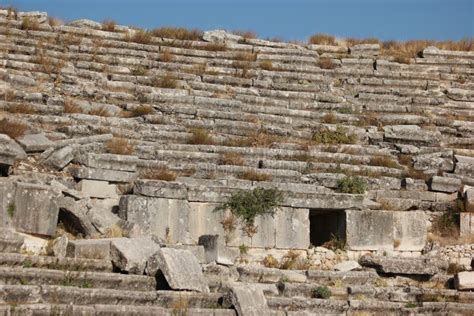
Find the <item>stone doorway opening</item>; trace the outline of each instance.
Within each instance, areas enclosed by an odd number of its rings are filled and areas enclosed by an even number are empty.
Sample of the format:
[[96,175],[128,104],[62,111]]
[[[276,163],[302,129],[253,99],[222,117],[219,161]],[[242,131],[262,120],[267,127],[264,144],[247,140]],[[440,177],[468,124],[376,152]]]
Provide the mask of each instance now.
[[309,215],[310,227],[310,241],[313,246],[320,246],[327,242],[332,241],[335,239],[342,241],[346,241],[346,215],[344,210],[316,209],[310,209]]

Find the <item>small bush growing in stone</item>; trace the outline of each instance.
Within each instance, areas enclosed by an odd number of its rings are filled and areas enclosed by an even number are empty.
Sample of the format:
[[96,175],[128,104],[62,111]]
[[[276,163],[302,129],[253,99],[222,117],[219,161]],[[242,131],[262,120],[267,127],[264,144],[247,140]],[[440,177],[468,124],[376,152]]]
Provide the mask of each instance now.
[[321,144],[352,144],[356,143],[357,137],[353,134],[348,133],[346,129],[340,126],[336,126],[336,130],[330,130],[325,128],[321,128],[314,132],[312,139],[314,143]]
[[106,143],[106,148],[109,153],[123,155],[129,155],[133,154],[134,150],[134,147],[127,139],[119,137],[115,137]]
[[131,116],[133,117],[137,117],[147,115],[154,113],[154,110],[152,106],[146,105],[141,105],[131,110]]
[[7,213],[11,219],[12,218],[13,218],[15,211],[15,205],[12,203],[10,203],[7,208]]
[[313,298],[328,299],[330,296],[331,298],[332,293],[328,287],[326,286],[319,286],[313,289],[312,290],[312,296]]
[[267,255],[263,260],[262,263],[265,267],[270,268],[277,268],[279,265],[279,263],[277,259],[271,255]]
[[20,104],[16,104],[9,107],[9,111],[10,113],[27,114],[32,114],[36,113],[36,112],[35,108],[28,104],[24,103],[18,103]]
[[174,58],[174,57],[172,53],[167,49],[166,49],[160,54],[159,59],[162,62],[167,62],[165,63],[172,62]]
[[198,145],[199,144],[206,145],[210,145],[214,144],[214,141],[211,135],[207,129],[201,128],[195,128],[191,130],[191,134],[192,134],[188,140],[188,144]]
[[25,17],[24,17],[22,21],[21,28],[23,30],[39,30],[40,28],[40,26],[37,20],[33,18]]
[[175,172],[171,171],[168,168],[164,167],[160,167],[162,168],[154,169],[149,169],[144,171],[140,173],[141,178],[148,179],[156,180],[169,181],[175,181],[177,176]]
[[330,249],[334,251],[337,250],[343,250],[345,249],[345,245],[346,243],[344,239],[334,234],[331,234],[330,238],[331,239],[323,244],[322,243],[322,247]]
[[163,27],[152,30],[153,35],[157,37],[177,39],[180,40],[199,40],[202,38],[203,32],[200,30],[196,29],[192,29],[190,30],[185,28],[167,27]]
[[255,218],[260,215],[269,214],[273,215],[278,204],[282,202],[283,198],[281,192],[276,189],[256,188],[252,190],[241,190],[232,194],[230,198],[218,209],[226,210],[227,209],[237,218],[243,221],[245,225],[253,226]]
[[4,134],[8,135],[12,139],[23,136],[27,130],[27,126],[25,124],[8,120],[6,119],[2,119],[4,120],[0,120],[0,134]]
[[332,59],[328,58],[320,58],[317,63],[318,66],[322,69],[332,69],[336,68],[336,64],[334,63]]
[[249,171],[248,171],[238,174],[238,178],[240,179],[254,181],[269,181],[273,178],[272,177],[270,174],[262,173],[251,170]]
[[363,178],[356,176],[348,176],[338,180],[337,185],[337,191],[343,193],[358,194],[364,194],[367,188],[367,184],[366,182]]
[[261,69],[269,71],[273,70],[273,65],[271,61],[269,60],[264,60],[260,62],[260,68],[263,68]]
[[160,78],[161,77],[154,77],[151,79],[151,83],[154,87],[161,88],[172,89],[176,89],[178,85],[178,83],[176,79],[173,75],[168,73],[164,76]]
[[317,33],[310,37],[309,42],[310,44],[327,45],[336,45],[336,40],[334,36],[329,35],[325,34]]
[[116,27],[116,22],[113,20],[104,20],[102,23],[102,29],[103,31],[114,32]]
[[152,33],[148,31],[142,30],[138,30],[134,32],[132,36],[128,36],[125,40],[141,44],[150,44],[152,40]]
[[246,255],[248,253],[249,247],[247,245],[243,244],[242,243],[239,247],[239,251],[241,255]]

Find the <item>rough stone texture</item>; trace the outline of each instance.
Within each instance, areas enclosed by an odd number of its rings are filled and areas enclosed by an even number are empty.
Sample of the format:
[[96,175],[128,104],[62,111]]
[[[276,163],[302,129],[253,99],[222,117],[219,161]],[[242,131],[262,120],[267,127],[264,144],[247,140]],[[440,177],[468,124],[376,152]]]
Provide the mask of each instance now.
[[79,159],[78,160],[85,165],[92,168],[105,169],[134,172],[137,170],[136,166],[138,158],[135,156],[122,155],[106,154],[90,154],[90,153]]
[[277,211],[275,216],[276,234],[276,248],[304,249],[308,248],[310,243],[309,239],[310,233],[309,213],[309,209],[300,209],[284,207]]
[[134,189],[135,194],[147,196],[152,197],[167,198],[180,199],[187,199],[187,189],[183,184],[179,183],[165,181],[151,180],[140,180],[135,182]]
[[159,270],[163,274],[170,287],[174,290],[187,290],[208,293],[210,292],[198,261],[194,255],[188,250],[165,248],[161,248],[151,257],[149,259],[147,263],[147,275],[156,276]]
[[13,181],[7,178],[0,178],[0,227],[9,227],[11,224],[12,218],[11,214],[8,210],[14,203],[15,186]]
[[67,257],[78,258],[91,259],[95,259],[110,260],[111,258],[110,254],[111,244],[112,239],[96,239],[92,240],[69,240],[66,253]]
[[58,216],[59,208],[57,202],[60,193],[48,186],[17,182],[16,187],[14,201],[11,206],[13,209],[12,224],[18,231],[35,234],[51,236],[55,233],[58,220]]
[[53,142],[48,139],[44,134],[28,134],[18,139],[18,143],[24,148],[26,152],[37,152],[45,150],[50,147],[53,146]]
[[85,200],[76,201],[74,198],[68,197],[61,197],[58,201],[58,205],[60,210],[59,214],[59,218],[68,230],[76,234],[81,234],[84,236],[90,236],[98,232],[92,223],[88,213],[87,201]]
[[268,309],[267,301],[263,292],[261,288],[252,284],[233,284],[231,287],[230,298],[232,305],[236,308],[238,316],[257,315],[264,315]]
[[208,31],[204,32],[203,36],[203,40],[205,41],[218,43],[233,42],[238,42],[241,38],[242,40],[242,36],[235,35],[231,33],[229,33],[223,30],[215,30],[211,31]]
[[465,191],[464,195],[465,207],[465,211],[470,212],[474,212],[474,188],[467,188]]
[[132,274],[143,274],[147,263],[147,260],[160,249],[160,246],[154,242],[151,238],[144,237],[142,238],[119,238],[111,240],[111,258],[114,265],[116,267],[122,271]]
[[382,211],[356,211],[348,210],[346,213],[346,246],[351,250],[368,250],[391,249],[393,248],[393,233],[394,221],[392,212]]
[[71,146],[65,146],[54,151],[44,162],[45,164],[54,168],[58,170],[61,170],[69,164],[72,160],[74,158],[73,149]]
[[455,285],[458,290],[474,290],[474,272],[463,271],[465,272],[460,272],[456,275],[455,280]]
[[349,261],[344,261],[339,263],[334,266],[334,270],[338,271],[342,271],[344,272],[346,271],[357,270],[361,268],[360,264],[358,262],[351,260],[347,260]]
[[7,228],[0,228],[0,253],[2,253],[19,252],[21,248],[24,243],[24,237]]
[[474,213],[472,212],[462,212],[459,214],[460,218],[460,236],[468,236],[474,234]]
[[68,240],[67,236],[63,235],[63,236],[56,238],[53,242],[52,250],[55,257],[62,258],[66,257],[67,253]]
[[427,221],[425,213],[421,211],[410,211],[408,212],[393,212],[394,222],[394,248],[399,251],[421,251],[425,245],[427,236]]
[[119,216],[123,219],[137,224],[145,234],[153,234],[170,243],[187,242],[189,238],[187,230],[189,225],[189,203],[183,200],[154,198],[150,198],[130,195],[121,197]]
[[27,155],[23,148],[8,136],[0,133],[0,164],[12,165],[16,160],[20,160],[25,159]]
[[386,139],[393,140],[404,141],[412,143],[422,143],[431,144],[437,142],[441,135],[439,131],[430,131],[430,132],[423,130],[417,125],[393,125],[389,126],[384,126],[384,136]]
[[427,258],[402,258],[380,257],[367,255],[360,258],[359,263],[364,266],[369,267],[375,268],[378,272],[394,274],[402,274],[425,275],[433,275],[439,272],[439,263],[437,259]]
[[215,262],[219,264],[226,265],[233,265],[235,260],[239,254],[238,250],[227,247],[224,242],[224,238],[218,235],[202,235],[199,239],[199,244],[204,246],[206,258],[206,262]]
[[89,180],[81,180],[81,182],[79,183],[82,193],[89,197],[100,198],[118,198],[118,194],[116,186],[105,181]]
[[94,168],[80,167],[68,167],[67,169],[75,178],[84,179],[100,180],[104,181],[123,182],[133,182],[139,175],[135,172],[130,172],[114,170],[110,170]]
[[458,191],[460,188],[462,183],[460,179],[444,177],[437,176],[433,176],[430,182],[430,189],[433,191],[443,192],[450,193]]

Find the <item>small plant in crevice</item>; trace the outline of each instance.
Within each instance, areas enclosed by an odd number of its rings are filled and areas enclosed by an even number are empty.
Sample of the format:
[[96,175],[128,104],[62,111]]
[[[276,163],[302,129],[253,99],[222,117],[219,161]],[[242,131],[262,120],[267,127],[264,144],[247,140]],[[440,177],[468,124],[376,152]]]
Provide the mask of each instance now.
[[283,201],[282,193],[276,189],[256,188],[252,190],[240,190],[232,194],[224,204],[217,208],[217,210],[229,210],[233,216],[240,220],[243,224],[243,230],[251,239],[257,231],[257,227],[255,225],[255,220],[257,216],[268,214],[273,215],[277,206]]
[[14,203],[10,203],[7,207],[7,213],[10,218],[13,218],[15,211],[15,205]]
[[156,180],[169,181],[175,181],[177,176],[176,173],[170,170],[166,167],[161,167],[157,169],[149,169],[145,170],[140,173],[140,177],[144,179]]
[[224,232],[224,236],[225,242],[227,245],[230,240],[232,234],[235,230],[237,226],[237,218],[232,214],[227,214],[221,219],[220,224],[222,225]]
[[333,251],[338,250],[344,250],[346,245],[346,241],[342,238],[339,236],[332,233],[331,232],[330,238],[331,239],[323,244],[322,243],[322,247],[333,250]]
[[240,179],[252,181],[258,181],[256,182],[265,181],[271,181],[272,177],[270,174],[263,173],[254,171],[252,170],[247,171],[242,173],[240,173],[236,176]]
[[360,194],[364,194],[367,189],[367,183],[363,178],[356,176],[347,176],[337,181],[337,191],[341,193]]
[[126,139],[121,137],[114,137],[106,143],[106,148],[109,153],[121,155],[129,155],[133,154],[134,150],[134,148],[133,144],[129,142],[130,141]]
[[113,20],[104,20],[102,23],[102,30],[104,31],[111,32],[115,32],[116,26],[117,23]]
[[331,290],[326,286],[319,286],[311,290],[311,295],[313,298],[326,299],[330,298],[332,294]]
[[247,245],[243,244],[242,244],[240,245],[239,246],[239,252],[241,256],[244,256],[248,254],[249,247]]
[[356,135],[350,133],[340,125],[336,126],[336,130],[332,130],[324,127],[319,128],[314,132],[312,137],[312,141],[317,144],[355,144],[357,140]]
[[26,125],[22,123],[9,120],[5,119],[1,120],[0,121],[0,134],[5,134],[9,136],[10,138],[14,139],[20,137],[24,135],[27,129]]
[[334,63],[332,59],[328,58],[320,58],[317,63],[318,66],[322,69],[334,69],[336,68],[336,64]]
[[194,128],[190,131],[192,135],[189,138],[187,143],[189,144],[198,145],[212,145],[215,143],[210,133],[207,129],[201,128]]

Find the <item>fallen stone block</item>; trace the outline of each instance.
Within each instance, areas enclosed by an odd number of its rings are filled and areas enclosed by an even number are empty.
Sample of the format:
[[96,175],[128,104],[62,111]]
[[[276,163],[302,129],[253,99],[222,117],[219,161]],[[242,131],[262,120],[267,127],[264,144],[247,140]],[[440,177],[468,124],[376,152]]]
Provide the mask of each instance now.
[[59,207],[56,200],[60,197],[60,192],[49,186],[27,183],[17,182],[13,203],[9,205],[9,212],[12,219],[13,226],[18,231],[33,234],[52,236],[55,233],[58,220]]
[[19,252],[24,242],[24,237],[23,237],[11,230],[6,228],[0,228],[0,253],[2,253]]
[[454,178],[444,177],[438,176],[434,176],[431,178],[430,185],[430,190],[433,191],[450,193],[458,191],[461,188],[462,182],[460,179]]
[[232,304],[235,308],[239,316],[252,315],[266,315],[269,310],[268,306],[263,290],[259,287],[252,284],[235,284],[231,287],[230,296],[230,300]]
[[89,153],[77,160],[83,164],[89,167],[101,169],[105,169],[121,171],[127,171],[134,172],[138,169],[136,168],[138,159],[136,156],[121,155],[109,154],[93,154]]
[[441,136],[441,134],[438,130],[434,131],[429,131],[423,130],[417,125],[390,125],[384,127],[384,138],[388,140],[397,141],[402,141],[415,144],[433,144],[437,142]]
[[100,198],[118,198],[118,194],[116,185],[110,184],[105,181],[89,180],[81,180],[79,184],[82,193],[89,197]]
[[26,152],[38,152],[43,151],[47,149],[52,146],[53,146],[53,142],[48,139],[44,134],[29,134],[22,137],[17,140],[20,145],[24,148]]
[[103,235],[108,233],[112,233],[110,230],[116,230],[113,233],[122,236],[121,228],[119,224],[121,220],[117,215],[113,213],[114,208],[118,208],[118,199],[91,199],[88,203],[89,210],[87,214],[90,219],[93,226]]
[[88,213],[87,200],[81,200],[77,201],[71,197],[62,197],[58,199],[59,211],[59,218],[60,222],[64,225],[67,230],[75,234],[80,234],[84,236],[90,236],[98,232],[96,228],[93,225],[87,213]]
[[66,257],[67,253],[67,248],[69,240],[68,239],[66,235],[62,235],[64,236],[59,237],[54,240],[53,241],[52,247],[52,251],[55,257],[62,258]]
[[455,277],[455,285],[456,289],[461,290],[474,290],[474,271],[466,271],[462,272],[459,272]]
[[466,189],[464,193],[464,197],[465,211],[468,212],[474,212],[474,188],[471,187],[471,188]]
[[388,257],[381,257],[366,255],[360,258],[359,263],[363,266],[375,268],[378,272],[394,274],[421,275],[434,275],[440,271],[440,266],[444,266],[445,262],[436,259],[423,257],[419,258],[410,258]]
[[344,261],[337,264],[332,268],[337,271],[341,271],[345,272],[348,271],[357,270],[361,268],[360,264],[358,262],[351,260],[347,260],[349,261]]
[[210,262],[207,259],[205,250],[204,246],[200,245],[185,245],[177,244],[175,245],[166,245],[166,247],[176,249],[187,250],[191,252],[198,260],[200,264],[206,264]]
[[8,136],[0,133],[0,164],[11,165],[17,160],[26,159],[27,155],[23,148]]
[[[160,250],[160,246],[154,242],[151,238],[144,237],[142,238],[119,238],[111,240],[111,250],[110,248],[111,258],[114,266],[124,272],[127,272],[131,274],[143,274],[148,260],[152,256]],[[199,264],[196,259],[196,263]]]
[[223,238],[218,235],[201,235],[199,239],[198,243],[204,246],[206,258],[206,262],[215,262],[219,264],[226,265],[233,265],[236,259],[239,255],[239,250],[226,247]]
[[65,167],[71,162],[74,157],[73,153],[73,149],[71,146],[67,146],[58,149],[53,152],[49,156],[44,162],[44,164],[53,168],[57,170],[61,170]]
[[110,260],[111,258],[110,254],[111,244],[112,239],[86,239],[82,240],[69,240],[67,245],[66,254],[67,257],[76,258],[91,259]]
[[188,290],[206,293],[209,293],[209,289],[201,268],[197,259],[190,251],[186,250],[166,248],[161,248],[148,259],[147,266],[147,274],[151,276],[157,276],[160,270],[172,290]]

